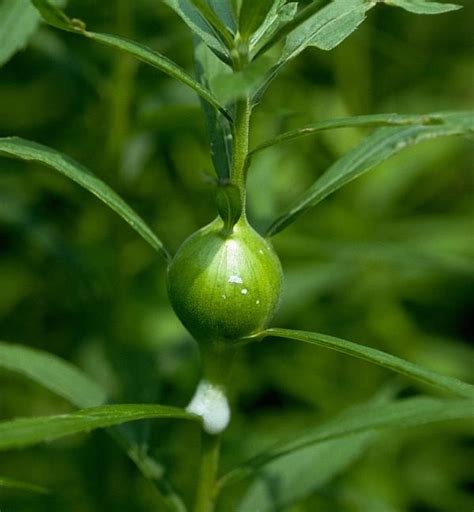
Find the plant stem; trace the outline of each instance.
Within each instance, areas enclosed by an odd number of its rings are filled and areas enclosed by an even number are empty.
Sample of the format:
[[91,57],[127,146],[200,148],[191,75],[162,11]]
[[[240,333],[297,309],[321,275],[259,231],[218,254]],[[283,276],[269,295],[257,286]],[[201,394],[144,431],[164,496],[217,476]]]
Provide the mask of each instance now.
[[[248,161],[249,147],[249,135],[251,110],[250,98],[248,94],[246,96],[237,100],[235,105],[235,109],[233,129],[233,157],[231,173],[231,183],[239,188],[241,195],[244,216],[245,214],[246,174]],[[240,39],[240,35],[236,35],[235,44],[233,55],[233,69],[235,73],[241,71],[248,63],[248,46]]]
[[247,162],[247,158],[249,150],[249,131],[250,115],[251,111],[249,97],[237,101],[236,108],[234,126],[233,155],[233,161],[231,179],[232,183],[240,189],[243,200],[245,197],[246,176]]
[[201,459],[199,474],[199,480],[197,490],[196,500],[194,512],[213,512],[215,503],[216,493],[216,481],[218,469],[220,442],[220,435],[210,435],[204,431],[202,432]]

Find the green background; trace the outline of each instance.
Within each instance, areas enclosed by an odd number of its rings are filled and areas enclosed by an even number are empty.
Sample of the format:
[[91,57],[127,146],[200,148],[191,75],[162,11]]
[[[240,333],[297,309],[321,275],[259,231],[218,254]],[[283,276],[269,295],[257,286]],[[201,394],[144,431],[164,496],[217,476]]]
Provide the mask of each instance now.
[[[325,200],[273,240],[285,270],[285,294],[274,325],[328,333],[375,347],[464,380],[472,379],[474,252],[472,144],[464,139],[450,138],[426,142],[406,151]],[[0,158],[0,338],[50,351],[79,365],[107,387],[118,402],[154,402],[186,406],[200,377],[197,348],[174,315],[165,296],[165,264],[125,223],[90,194],[48,169]],[[153,69],[76,36],[42,26],[27,48],[0,69],[0,136],[17,135],[54,147],[84,163],[125,198],[174,252],[185,238],[215,216],[213,174],[203,116],[194,93]],[[469,1],[463,10],[440,16],[418,16],[380,5],[357,32],[331,53],[308,49],[274,81],[254,116],[251,134],[253,145],[287,129],[333,117],[384,112],[417,113],[469,108],[473,100],[472,32],[474,5]],[[402,396],[418,393],[423,388],[348,356],[280,340],[270,340],[241,352],[233,376],[234,417],[223,443],[223,468],[229,468],[277,440],[287,438],[353,404],[365,401],[390,382],[402,383]],[[381,435],[345,470],[286,512],[462,512],[472,510],[474,442],[465,423],[453,423]],[[153,488],[102,431],[0,456],[0,474],[45,485],[53,492],[44,497],[0,489],[1,512],[124,511],[136,512],[157,510]],[[364,137],[365,130],[344,129],[270,148],[254,159],[249,178],[249,208],[253,225],[261,230],[335,160]],[[120,33],[144,42],[192,70],[192,37],[181,20],[160,1],[70,1],[68,11],[96,30]],[[166,467],[170,479],[190,503],[197,465],[199,433],[195,426],[167,420],[134,424],[134,433]],[[72,411],[65,402],[21,377],[0,371],[0,419]],[[245,484],[232,487],[219,509],[232,512]],[[315,461],[313,471],[331,461],[331,451]]]

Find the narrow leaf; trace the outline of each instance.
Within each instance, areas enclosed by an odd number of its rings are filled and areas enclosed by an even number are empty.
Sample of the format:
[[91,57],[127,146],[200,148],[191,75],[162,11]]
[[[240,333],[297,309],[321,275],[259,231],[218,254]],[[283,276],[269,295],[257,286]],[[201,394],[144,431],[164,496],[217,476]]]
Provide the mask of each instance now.
[[39,12],[45,21],[51,25],[64,30],[70,31],[74,31],[74,24],[72,20],[60,9],[55,5],[47,1],[39,0],[31,0],[33,4]]
[[220,216],[224,222],[224,228],[227,233],[231,233],[234,226],[242,215],[243,207],[241,193],[237,186],[231,184],[225,184],[218,187],[216,195],[216,205]]
[[284,40],[286,36],[293,32],[297,32],[300,27],[305,25],[305,23],[326,6],[332,0],[313,0],[311,4],[308,5],[301,10],[291,19],[286,21],[286,23],[279,25],[277,30],[273,31],[271,37],[266,40],[265,44],[262,45],[256,53],[255,57],[262,55],[280,41]]
[[430,15],[435,14],[439,14],[457,10],[462,8],[462,6],[454,4],[435,2],[424,0],[385,0],[386,4],[391,6],[400,7],[410,12],[418,14],[426,14]]
[[199,11],[191,1],[192,0],[162,0],[177,13],[191,30],[222,60],[226,62],[229,61],[229,57],[227,47],[218,39],[214,30],[204,18]]
[[207,2],[223,22],[228,29],[233,33],[237,33],[236,13],[236,9],[235,0],[207,0]]
[[105,45],[122,51],[155,68],[190,87],[202,98],[215,108],[221,111],[226,117],[230,119],[230,115],[221,107],[218,101],[212,94],[190,75],[178,65],[166,57],[155,51],[137,42],[118,36],[110,34],[105,34],[86,31],[84,23],[79,20],[71,19],[47,0],[32,0],[46,22],[58,28],[88,37],[88,38]]
[[117,404],[85,409],[69,414],[28,418],[23,418],[0,422],[0,450],[4,450],[32,445],[70,435],[81,433],[86,433],[94,429],[107,427],[137,420],[161,418],[173,418],[199,421],[198,417],[188,413],[183,409],[168,406],[145,404]]
[[250,38],[250,52],[252,57],[259,52],[259,49],[263,47],[276,33],[282,27],[292,20],[296,14],[297,10],[297,2],[290,2],[288,3],[284,0],[276,0],[263,22]]
[[378,365],[406,376],[462,397],[467,397],[474,398],[474,386],[452,377],[445,376],[424,368],[416,364],[376,349],[331,336],[318,333],[275,328],[270,328],[257,336],[272,336],[301,341],[347,354]]
[[25,47],[38,25],[39,21],[39,16],[29,0],[2,0],[0,3],[0,66],[6,62],[19,50]]
[[274,235],[296,220],[298,216],[321,201],[335,191],[394,155],[406,148],[427,140],[441,137],[474,133],[474,116],[472,112],[451,113],[435,114],[443,120],[442,124],[420,126],[381,128],[365,139],[357,146],[332,165],[294,204],[290,209],[273,222],[268,231],[268,235]]
[[14,490],[25,491],[40,494],[47,494],[49,493],[48,489],[38,485],[9,478],[0,476],[0,488]]
[[355,127],[370,127],[393,126],[418,125],[424,125],[441,124],[444,120],[439,114],[415,115],[402,115],[391,113],[384,114],[366,115],[334,119],[311,124],[301,128],[286,132],[257,146],[250,152],[253,154],[279,143],[315,134],[324,131],[332,129]]
[[[262,512],[270,512],[288,507],[309,495],[328,483],[338,474],[346,470],[365,450],[376,437],[376,431],[367,431],[312,445],[278,458],[258,470],[256,478],[248,490],[240,504],[239,512],[244,512],[248,510],[258,510]],[[389,403],[393,398],[398,388],[390,386],[376,394],[366,405]]]
[[[88,376],[69,363],[49,353],[28,347],[10,343],[0,342],[0,367],[22,374],[79,407],[92,407],[102,405],[106,402],[106,392]],[[154,474],[152,469],[156,467],[157,462],[143,451],[143,447],[139,446],[129,431],[119,427],[111,427],[108,432],[136,465],[145,478],[157,480],[158,485],[169,487],[162,474]],[[176,502],[180,499],[172,492],[171,488],[167,488],[167,497]],[[2,485],[0,477],[0,488]]]
[[287,442],[279,443],[269,450],[251,459],[222,478],[219,485],[219,490],[252,474],[270,462],[286,455],[316,444],[326,442],[343,437],[366,432],[421,426],[442,421],[468,419],[474,419],[474,399],[435,399],[423,397],[417,397],[392,402],[387,404],[372,404],[352,407],[338,415],[333,419],[322,425],[310,430],[306,433]]
[[117,213],[158,252],[167,260],[171,258],[162,243],[136,212],[129,206],[107,185],[84,167],[69,157],[48,147],[16,137],[0,138],[0,155],[17,158],[28,161],[36,161],[56,170],[65,175],[95,195]]
[[[0,0],[0,67],[6,62],[18,51],[25,47],[37,29],[40,21],[40,16],[29,0]],[[62,0],[56,0],[57,5],[62,5],[66,2]]]
[[255,479],[240,503],[237,512],[244,512],[253,511],[268,512],[285,509],[306,497],[328,483],[339,474],[348,469],[365,451],[374,437],[374,432],[364,432],[355,435],[343,437],[305,448],[277,459],[259,469]]
[[260,27],[267,17],[274,2],[274,0],[262,0],[258,1],[252,0],[243,0],[242,3],[239,16],[239,29],[240,33],[245,40],[247,39]]
[[209,5],[208,0],[191,0],[191,1],[199,11],[204,18],[207,22],[215,31],[228,49],[233,48],[234,39],[232,34],[216,13],[213,8]]
[[11,343],[0,342],[0,368],[20,373],[40,384],[78,407],[90,407],[104,404],[106,400],[106,392],[89,377],[74,366],[52,354],[29,347]]
[[335,47],[352,33],[364,21],[367,11],[374,7],[375,2],[364,0],[335,0],[328,5],[314,14],[290,33],[286,41],[284,53],[282,59],[285,62],[297,56],[305,49],[310,46],[314,46],[324,50],[329,50]]
[[[214,167],[219,178],[226,181],[230,176],[230,171],[232,155],[232,132],[228,121],[220,112],[213,108],[206,102],[202,101],[201,103],[205,114],[211,152]],[[211,84],[215,77],[229,70],[228,66],[218,59],[204,43],[198,41],[195,45],[194,51],[197,77],[202,85],[214,93]]]
[[219,111],[229,120],[231,120],[229,113],[220,105],[218,100],[209,90],[204,87],[190,75],[172,61],[147,47],[135,42],[115,35],[88,32],[84,34],[91,39],[116,49],[121,50],[154,67],[187,85],[197,93],[202,98]]

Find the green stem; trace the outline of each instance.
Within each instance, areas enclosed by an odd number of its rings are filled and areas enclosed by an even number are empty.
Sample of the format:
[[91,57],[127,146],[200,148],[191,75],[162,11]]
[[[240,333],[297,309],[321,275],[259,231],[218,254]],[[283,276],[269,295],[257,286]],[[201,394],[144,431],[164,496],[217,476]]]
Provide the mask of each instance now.
[[[235,109],[233,129],[233,157],[231,173],[231,183],[239,188],[241,195],[244,216],[245,212],[246,178],[248,163],[251,108],[250,98],[248,94],[245,97],[238,100],[235,105]],[[246,43],[240,39],[240,35],[236,35],[235,44],[233,55],[233,68],[234,72],[239,72],[249,63],[248,48]]]
[[241,191],[243,199],[245,196],[246,177],[247,163],[247,159],[249,151],[249,128],[251,111],[249,97],[237,101],[235,114],[234,127],[233,152],[233,162],[231,176],[232,183],[238,187]]
[[213,512],[214,510],[216,495],[216,483],[218,468],[220,445],[220,435],[210,435],[203,431],[202,434],[201,459],[195,507],[193,512]]

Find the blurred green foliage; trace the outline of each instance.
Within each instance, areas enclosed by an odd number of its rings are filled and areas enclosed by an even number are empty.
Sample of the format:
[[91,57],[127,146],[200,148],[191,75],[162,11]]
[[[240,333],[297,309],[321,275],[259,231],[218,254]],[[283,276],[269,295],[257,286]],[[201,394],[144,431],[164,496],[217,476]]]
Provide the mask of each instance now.
[[[276,325],[332,334],[385,350],[438,371],[468,380],[472,377],[474,251],[473,150],[468,140],[447,138],[413,147],[333,195],[273,240],[286,274],[285,294]],[[91,195],[48,169],[0,158],[0,338],[45,349],[78,364],[106,386],[117,401],[186,405],[199,379],[198,350],[169,307],[165,289],[165,264],[131,229]],[[0,135],[17,135],[41,142],[73,156],[106,181],[140,213],[174,252],[185,237],[215,217],[213,174],[203,116],[195,93],[152,69],[81,38],[42,26],[26,49],[0,69]],[[374,10],[361,28],[333,52],[306,50],[271,86],[253,119],[252,138],[254,145],[285,130],[330,117],[383,112],[416,113],[469,108],[473,100],[472,37],[474,5],[468,1],[463,10],[437,17],[423,17],[387,7]],[[394,377],[385,371],[337,353],[277,340],[250,347],[241,353],[233,375],[235,414],[223,446],[223,468],[228,468],[276,440],[287,437],[355,403],[367,400]],[[355,460],[350,470],[291,508],[290,512],[458,512],[474,508],[472,464],[474,445],[465,424],[452,424],[386,434]],[[37,483],[53,491],[44,497],[0,488],[1,512],[119,511],[156,511],[153,489],[103,432],[21,451],[1,453],[0,474]],[[261,229],[336,159],[360,140],[366,131],[346,128],[273,147],[255,157],[249,178],[249,200],[252,223]],[[72,0],[67,11],[97,29],[135,37],[192,70],[192,37],[180,19],[161,2],[124,0],[96,2]],[[190,501],[199,445],[197,427],[172,421],[134,424],[133,432],[165,466],[177,489]],[[71,411],[67,403],[20,377],[2,371],[0,375],[0,419]],[[235,486],[220,505],[222,511],[232,511],[245,486]],[[419,387],[403,381],[405,394],[417,393]]]

